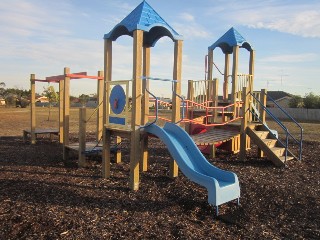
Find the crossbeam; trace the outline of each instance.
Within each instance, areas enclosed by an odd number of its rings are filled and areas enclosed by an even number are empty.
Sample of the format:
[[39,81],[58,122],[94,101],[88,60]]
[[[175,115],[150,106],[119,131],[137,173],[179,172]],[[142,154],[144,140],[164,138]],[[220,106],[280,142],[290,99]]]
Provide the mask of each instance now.
[[103,80],[104,78],[105,77],[97,76],[89,76],[85,74],[67,74],[66,76],[71,78],[72,79],[83,79],[81,78],[90,79]]
[[[58,76],[54,76],[46,77],[46,81],[49,82],[59,82],[60,80],[64,80],[65,76],[66,75],[56,75]],[[66,74],[69,75],[79,75],[86,76],[87,74],[87,72],[78,72],[80,73]]]
[[39,79],[35,79],[32,81],[39,82],[59,82],[55,80],[51,80]]
[[140,77],[144,80],[150,80],[163,81],[174,82],[178,82],[178,80],[168,79],[160,78],[156,78],[148,76],[142,76]]

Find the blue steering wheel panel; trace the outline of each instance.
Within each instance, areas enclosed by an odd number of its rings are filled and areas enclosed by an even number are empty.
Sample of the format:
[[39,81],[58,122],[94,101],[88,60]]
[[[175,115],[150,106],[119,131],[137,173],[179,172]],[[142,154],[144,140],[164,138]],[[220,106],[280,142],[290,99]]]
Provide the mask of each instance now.
[[111,109],[113,113],[118,114],[122,113],[126,104],[126,97],[124,89],[119,85],[115,85],[111,91],[111,92],[109,100],[110,101]]

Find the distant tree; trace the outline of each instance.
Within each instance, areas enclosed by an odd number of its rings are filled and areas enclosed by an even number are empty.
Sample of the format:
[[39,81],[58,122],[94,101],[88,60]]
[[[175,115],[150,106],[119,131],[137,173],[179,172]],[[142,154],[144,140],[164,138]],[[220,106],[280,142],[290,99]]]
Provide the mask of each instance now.
[[82,94],[79,96],[80,104],[81,102],[82,106],[86,106],[86,104],[88,101],[90,97],[88,96],[90,95]]
[[17,96],[13,94],[7,94],[5,97],[6,108],[7,107],[12,107],[16,106],[16,102]]
[[23,97],[24,98],[29,98],[31,94],[31,90],[25,90],[17,88],[10,88],[4,89],[3,87],[3,95],[6,96],[12,94],[10,95],[15,95],[19,98]]
[[4,82],[0,82],[0,96],[3,97],[4,97],[4,95],[6,84]]
[[53,86],[48,86],[46,89],[44,86],[44,90],[43,93],[45,97],[47,97],[49,104],[48,121],[50,120],[51,113],[51,109],[52,105],[58,101],[58,95]]
[[315,109],[320,107],[320,98],[319,96],[314,94],[315,93],[310,92],[309,94],[306,94],[304,100],[303,98],[304,107],[308,109]]
[[78,98],[74,96],[71,96],[70,94],[70,102],[76,102],[74,101],[78,100]]
[[289,102],[289,107],[292,108],[302,108],[303,106],[303,98],[299,95],[292,95],[292,97]]
[[13,106],[20,107],[27,107],[29,103],[29,99],[31,94],[31,90],[25,90],[17,88],[6,88],[5,89],[6,85],[4,82],[0,82],[0,97],[4,98],[6,103],[6,106],[9,107],[15,107]]

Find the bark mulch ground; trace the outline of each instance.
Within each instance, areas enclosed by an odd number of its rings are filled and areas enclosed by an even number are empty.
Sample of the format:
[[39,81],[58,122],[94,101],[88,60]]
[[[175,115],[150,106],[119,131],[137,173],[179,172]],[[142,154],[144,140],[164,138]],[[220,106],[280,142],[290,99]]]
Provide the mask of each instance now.
[[207,204],[207,190],[191,182],[180,173],[179,177],[171,179],[167,176],[170,157],[166,147],[158,140],[153,138],[150,142],[150,153],[149,170],[141,175],[141,182],[139,191],[132,191],[128,188],[129,176],[129,143],[126,139],[121,146],[123,153],[123,162],[119,164],[112,164],[112,176],[109,180],[101,178],[101,163],[98,156],[91,159],[92,164],[91,168],[77,168],[75,162],[66,167],[62,161],[62,147],[56,142],[52,142],[42,139],[35,145],[23,143],[21,137],[0,137],[0,239],[207,239],[320,239],[320,169],[318,160],[320,153],[319,142],[304,142],[303,162],[290,161],[287,168],[276,168],[269,160],[255,158],[256,150],[253,146],[245,161],[239,161],[237,155],[231,155],[225,152],[218,152],[217,157],[208,161],[221,168],[235,172],[238,176],[241,188],[240,207],[234,202],[221,205],[219,217],[215,216],[214,208]]

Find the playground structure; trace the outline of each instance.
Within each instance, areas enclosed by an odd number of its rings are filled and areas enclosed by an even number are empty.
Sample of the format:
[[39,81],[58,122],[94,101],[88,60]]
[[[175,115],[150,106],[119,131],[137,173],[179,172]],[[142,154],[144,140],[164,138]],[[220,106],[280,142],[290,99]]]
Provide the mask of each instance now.
[[[111,177],[110,160],[110,148],[112,135],[118,138],[125,137],[130,139],[130,188],[136,191],[139,187],[139,170],[146,171],[148,164],[148,137],[150,133],[160,138],[166,145],[173,158],[170,162],[169,173],[170,177],[176,177],[178,173],[178,164],[183,173],[191,180],[207,188],[208,192],[208,202],[217,208],[221,204],[235,199],[239,199],[240,195],[239,183],[236,174],[221,170],[209,164],[197,148],[190,136],[176,124],[184,120],[180,115],[180,104],[184,101],[181,96],[182,46],[182,38],[147,2],[145,0],[108,33],[104,37],[105,41],[104,64],[105,78],[104,117],[105,123],[103,142],[103,177]],[[156,126],[156,120],[148,123],[149,107],[149,94],[156,100],[156,116],[158,99],[149,89],[149,80],[168,81],[172,83],[172,109],[171,124],[167,123],[163,128]],[[128,35],[133,37],[133,79],[126,81],[112,81],[112,42],[122,35]],[[163,79],[154,79],[150,77],[150,59],[151,49],[160,38],[166,36],[174,41],[174,53],[173,80]],[[132,99],[131,118],[129,122],[126,111],[129,105],[127,98],[131,83]],[[125,84],[125,88],[120,86]]]
[[[30,114],[31,112],[31,124],[30,129],[27,129],[23,130],[23,139],[25,143],[30,135],[30,143],[35,145],[36,141],[37,135],[45,135],[49,134],[50,135],[50,139],[52,139],[52,135],[59,135],[60,130],[63,131],[63,122],[62,115],[63,117],[62,109],[64,108],[59,107],[59,129],[44,129],[36,128],[36,104],[35,106],[36,98],[36,91],[35,93],[36,82],[58,83],[57,82],[59,81],[55,81],[50,79],[41,80],[43,79],[36,79],[35,74],[31,74],[30,77],[31,100],[30,103],[31,109]],[[63,99],[63,88],[62,83],[59,82],[59,99]],[[59,138],[59,142],[62,143],[63,141],[62,135],[60,135]]]
[[[26,141],[28,135],[30,134],[31,144],[36,144],[36,135],[43,134],[58,135],[59,137],[59,141],[63,146],[63,158],[66,162],[68,158],[68,151],[73,150],[79,152],[79,166],[85,166],[85,153],[92,150],[94,148],[99,148],[98,143],[102,137],[103,121],[103,108],[102,104],[103,98],[103,72],[99,71],[97,76],[89,76],[86,72],[70,73],[70,69],[66,67],[63,74],[61,75],[47,77],[44,79],[36,79],[35,74],[31,74],[30,80],[31,84],[31,128],[23,131],[24,140]],[[97,114],[96,135],[96,142],[85,142],[85,135],[86,131],[85,129],[86,123],[90,118],[86,119],[86,109],[80,109],[79,122],[79,143],[74,143],[70,144],[69,140],[70,100],[70,80],[74,80],[76,79],[90,79],[97,80],[97,99],[98,105],[94,112]],[[36,118],[35,95],[35,82],[59,83],[59,129],[44,129],[36,128]]]
[[[102,121],[97,123],[98,133],[97,142],[92,145],[102,151],[102,176],[106,178],[111,177],[111,136],[115,137],[118,145],[123,137],[130,139],[130,188],[136,191],[139,187],[139,179],[140,171],[148,171],[148,141],[150,134],[159,137],[167,147],[172,157],[169,166],[169,176],[173,178],[178,175],[178,165],[186,177],[204,187],[208,190],[208,202],[218,209],[219,205],[234,200],[239,200],[240,194],[239,182],[235,173],[222,170],[210,164],[204,157],[195,144],[204,152],[214,156],[217,147],[238,153],[241,159],[245,158],[246,150],[250,148],[250,140],[259,146],[259,156],[266,154],[277,166],[283,166],[287,160],[295,158],[301,160],[302,142],[302,128],[293,120],[301,130],[301,138],[297,139],[291,135],[286,127],[277,118],[276,121],[286,134],[285,142],[279,139],[273,130],[266,125],[266,114],[274,118],[266,107],[267,90],[262,90],[258,92],[253,92],[254,74],[254,64],[255,52],[249,43],[233,27],[228,31],[212,45],[208,49],[206,69],[206,79],[198,81],[190,80],[188,84],[188,99],[181,98],[182,47],[183,43],[182,37],[144,0],[126,17],[108,33],[104,35],[104,77],[99,72],[98,77],[90,77],[85,74],[70,74],[69,69],[65,69],[64,75],[46,78],[54,82],[59,82],[60,95],[64,92],[59,111],[62,115],[59,132],[64,151],[64,159],[66,161],[69,149],[77,150],[79,154],[79,166],[86,166],[85,156],[87,152],[85,137],[85,124],[86,114],[85,109],[80,109],[80,115],[79,144],[70,145],[68,137],[69,127],[69,92],[70,78],[91,78],[104,81],[98,81],[99,104],[103,95],[103,105],[98,111],[98,120],[103,114]],[[122,80],[118,81],[112,79],[112,42],[123,35],[133,36],[133,71],[131,80]],[[158,40],[166,35],[174,42],[174,59],[172,79],[162,79],[150,77],[150,60],[151,50],[156,44]],[[154,95],[149,87],[149,81],[165,81],[172,84],[172,114],[170,119],[160,118],[169,122],[162,128],[157,125],[159,99]],[[213,52],[216,48],[220,48],[225,56],[225,63],[223,77],[223,98],[221,102],[218,98],[218,79],[213,77],[215,64],[213,60]],[[238,69],[239,48],[244,48],[250,52],[249,67],[248,74],[239,74]],[[298,156],[294,155],[288,148],[289,137],[300,146]],[[31,104],[31,139],[35,138],[34,106]],[[150,94],[155,102],[155,116],[150,116],[149,109]],[[117,151],[115,158],[117,163],[121,161],[121,152]],[[230,61],[231,55],[233,60],[232,70],[230,75]],[[185,122],[186,132],[178,125]],[[230,78],[232,82],[231,93],[228,93]],[[35,79],[33,75],[31,81],[31,90]],[[101,147],[99,140],[102,136],[103,140]],[[132,103],[128,100],[132,95]]]

